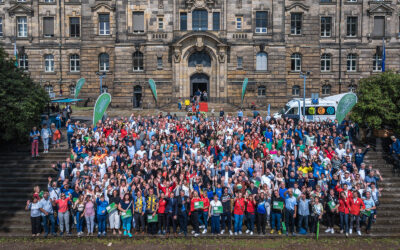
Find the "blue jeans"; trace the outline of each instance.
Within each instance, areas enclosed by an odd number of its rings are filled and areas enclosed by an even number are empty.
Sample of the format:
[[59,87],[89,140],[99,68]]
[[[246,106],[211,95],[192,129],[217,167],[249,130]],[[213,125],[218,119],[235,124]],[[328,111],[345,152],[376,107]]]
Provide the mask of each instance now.
[[207,229],[208,221],[207,222],[208,216],[208,212],[206,212],[203,211],[198,213],[199,215],[198,219],[199,223],[199,225],[204,225],[205,227],[205,229]]
[[73,136],[73,132],[67,132],[67,136],[68,146],[71,147],[71,139]]
[[50,214],[46,216],[42,216],[42,224],[44,228],[45,233],[48,234],[49,232],[49,227],[48,222],[50,222],[51,228],[51,234],[54,234],[55,232],[55,222],[54,215],[52,214]]
[[131,228],[131,225],[132,217],[127,217],[129,218],[122,219],[123,229],[129,232],[130,232]]
[[[298,223],[298,227],[300,231],[300,228],[304,228],[307,231],[308,231],[308,216],[299,215]],[[304,227],[303,226],[304,223]]]
[[224,212],[221,216],[221,220],[222,222],[221,226],[222,230],[226,230],[225,229],[226,226],[229,231],[231,230],[231,212]]
[[349,231],[349,214],[346,214],[342,212],[339,213],[340,217],[340,230],[345,230],[346,233],[350,232]]
[[285,222],[287,230],[287,233],[292,232],[290,233],[294,233],[295,220],[294,217],[294,210],[286,209],[285,210]]
[[247,213],[247,229],[252,232],[254,231],[254,230],[255,214],[253,213]]
[[242,227],[243,217],[245,216],[241,215],[234,214],[234,232],[236,233],[240,231],[241,231]]
[[[371,213],[371,215],[369,217],[363,214],[362,217],[362,222],[365,223],[366,223],[367,227],[366,225],[366,230],[370,230],[372,223],[372,221],[374,217],[374,213]],[[368,218],[368,222],[367,224],[367,220]]]
[[83,217],[81,217],[82,212],[77,211],[76,214],[76,220],[77,226],[76,224],[77,230],[78,233],[82,232],[83,222]]
[[219,215],[217,216],[211,216],[211,233],[216,234],[220,233],[220,217]]
[[282,217],[281,213],[276,213],[272,212],[271,215],[271,227],[272,229],[276,229],[278,231],[280,230],[281,222],[281,217]]
[[98,213],[97,217],[98,223],[98,233],[105,233],[106,231],[106,215],[99,215]]

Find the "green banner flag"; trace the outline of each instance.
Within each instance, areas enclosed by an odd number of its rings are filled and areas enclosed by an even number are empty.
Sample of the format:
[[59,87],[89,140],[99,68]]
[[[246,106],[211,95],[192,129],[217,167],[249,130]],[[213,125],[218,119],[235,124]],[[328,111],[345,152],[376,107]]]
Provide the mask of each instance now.
[[248,78],[245,78],[243,82],[242,89],[242,93],[241,98],[243,103],[245,93],[247,86],[248,82]]
[[152,214],[151,214],[147,216],[147,219],[148,223],[153,223],[158,222],[158,215],[157,214],[153,216]]
[[76,100],[78,96],[80,92],[80,91],[83,86],[85,82],[85,79],[84,78],[80,78],[77,82],[75,88],[75,92],[74,97]]
[[357,102],[357,96],[353,93],[347,93],[341,98],[338,104],[336,114],[336,119],[337,119],[339,124],[343,121],[346,116],[351,110]]
[[149,79],[149,84],[152,91],[155,99],[157,103],[157,94],[156,85],[153,79]]
[[194,209],[203,209],[204,207],[204,202],[202,201],[197,201],[199,202],[194,202]]
[[99,120],[101,120],[107,108],[111,101],[111,95],[108,93],[104,93],[100,95],[97,100],[95,106],[93,113],[93,125],[96,125]]

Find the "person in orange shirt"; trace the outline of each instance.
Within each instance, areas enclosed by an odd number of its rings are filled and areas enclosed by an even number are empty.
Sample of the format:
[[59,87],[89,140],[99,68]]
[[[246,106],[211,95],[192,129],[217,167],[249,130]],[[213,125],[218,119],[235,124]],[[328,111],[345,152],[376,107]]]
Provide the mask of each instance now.
[[204,210],[201,208],[195,209],[195,203],[198,202],[202,201],[197,191],[193,191],[192,196],[193,194],[193,198],[191,199],[190,214],[193,227],[194,230],[192,232],[196,238],[198,236],[200,232],[199,231],[199,212],[201,212]]
[[361,236],[360,225],[360,212],[365,209],[365,205],[362,199],[359,198],[359,194],[358,191],[353,191],[353,197],[354,198],[350,199],[350,225],[349,234],[352,234],[352,232],[354,221],[356,222],[356,227],[357,233],[360,237]]

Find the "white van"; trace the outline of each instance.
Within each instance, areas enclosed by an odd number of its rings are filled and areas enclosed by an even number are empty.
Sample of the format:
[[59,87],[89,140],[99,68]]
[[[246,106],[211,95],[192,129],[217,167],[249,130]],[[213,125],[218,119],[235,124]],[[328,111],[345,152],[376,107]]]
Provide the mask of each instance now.
[[337,109],[338,104],[342,97],[350,93],[341,94],[317,99],[305,98],[305,117],[303,111],[303,98],[296,98],[289,101],[279,112],[274,114],[273,117],[277,119],[280,118],[286,118],[286,117],[297,120],[303,120],[303,117],[306,122],[316,122],[329,120],[333,121],[336,119]]

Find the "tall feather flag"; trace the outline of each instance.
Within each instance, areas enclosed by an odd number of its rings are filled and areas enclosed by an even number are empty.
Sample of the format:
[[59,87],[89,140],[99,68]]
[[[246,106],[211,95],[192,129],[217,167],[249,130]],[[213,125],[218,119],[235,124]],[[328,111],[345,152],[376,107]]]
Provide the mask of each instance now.
[[385,65],[386,55],[385,46],[385,42],[384,37],[382,41],[383,41],[382,59],[381,68],[383,73],[384,71],[385,73]]
[[242,91],[241,98],[243,104],[244,97],[246,90],[248,82],[248,78],[245,78],[242,85]]
[[156,101],[157,103],[157,96],[156,85],[153,79],[149,79],[149,84],[153,94]]
[[19,66],[18,61],[18,53],[16,43],[15,41],[14,45],[14,49],[15,63],[15,67],[18,67]]

